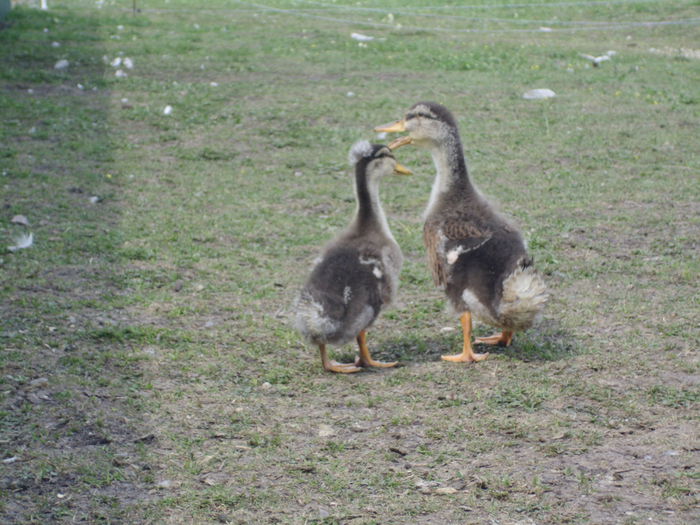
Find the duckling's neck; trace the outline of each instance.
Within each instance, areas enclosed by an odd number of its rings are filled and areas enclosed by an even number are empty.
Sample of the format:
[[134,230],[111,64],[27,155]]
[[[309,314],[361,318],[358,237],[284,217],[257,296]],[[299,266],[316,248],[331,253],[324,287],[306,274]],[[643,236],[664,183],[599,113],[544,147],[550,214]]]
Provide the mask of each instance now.
[[356,231],[361,234],[371,229],[376,230],[384,234],[387,238],[393,239],[386,217],[382,208],[379,196],[379,177],[369,177],[364,173],[356,173],[356,182],[355,187],[357,204],[357,208],[353,224]]
[[442,142],[433,144],[430,148],[437,174],[434,180],[428,205],[424,213],[424,217],[428,216],[447,195],[469,195],[476,191],[469,178],[461,141],[459,135],[455,132]]

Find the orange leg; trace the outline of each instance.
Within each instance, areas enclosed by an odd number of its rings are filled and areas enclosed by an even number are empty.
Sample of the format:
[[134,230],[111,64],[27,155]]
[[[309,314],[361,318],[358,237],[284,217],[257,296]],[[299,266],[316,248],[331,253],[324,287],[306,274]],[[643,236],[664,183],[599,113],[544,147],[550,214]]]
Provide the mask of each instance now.
[[355,363],[356,366],[366,367],[370,366],[384,368],[397,366],[398,362],[383,362],[372,359],[366,341],[366,331],[362,330],[357,337],[357,341],[359,348],[360,354]]
[[471,320],[471,312],[466,312],[460,316],[463,332],[463,350],[461,354],[451,355],[445,355],[441,356],[443,360],[454,362],[477,362],[486,359],[489,355],[488,353],[482,354],[474,353],[471,342],[472,321]]
[[321,355],[323,366],[326,371],[338,373],[351,373],[358,372],[362,370],[362,368],[359,368],[352,363],[338,363],[338,362],[329,360],[325,344],[320,344],[319,347]]
[[485,344],[489,345],[508,346],[510,345],[513,338],[514,332],[505,330],[500,334],[495,334],[491,336],[487,337],[476,338],[475,343]]

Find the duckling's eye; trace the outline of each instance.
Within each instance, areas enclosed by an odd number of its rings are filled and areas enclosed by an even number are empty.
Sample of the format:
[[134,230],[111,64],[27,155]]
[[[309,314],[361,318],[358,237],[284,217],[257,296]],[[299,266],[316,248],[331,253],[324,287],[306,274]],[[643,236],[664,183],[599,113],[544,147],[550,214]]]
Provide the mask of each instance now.
[[408,118],[416,118],[435,119],[435,117],[427,113],[421,112],[410,115]]
[[386,148],[381,148],[374,156],[375,159],[384,158],[386,157],[393,158],[393,156],[390,151]]

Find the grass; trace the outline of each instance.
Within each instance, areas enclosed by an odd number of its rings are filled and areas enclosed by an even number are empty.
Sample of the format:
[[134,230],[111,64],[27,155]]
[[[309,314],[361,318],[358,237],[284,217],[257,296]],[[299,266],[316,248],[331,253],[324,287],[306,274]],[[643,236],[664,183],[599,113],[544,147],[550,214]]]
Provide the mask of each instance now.
[[[201,6],[183,1],[129,2],[52,2],[48,12],[19,5],[0,28],[1,188],[0,240],[8,247],[19,232],[34,232],[34,247],[0,254],[0,520],[9,523],[486,523],[689,523],[697,520],[698,301],[697,297],[700,164],[697,154],[700,66],[690,43],[698,41],[698,24],[645,26],[642,22],[697,18],[697,1],[597,3],[538,2],[528,7],[499,7],[489,1],[425,12],[426,2],[320,3],[274,0],[261,5],[217,0]],[[477,366],[449,366],[438,358],[460,346],[459,328],[425,267],[420,216],[430,190],[433,168],[425,152],[403,148],[399,159],[417,175],[383,183],[382,200],[406,259],[398,303],[380,318],[368,339],[377,358],[402,362],[401,368],[342,377],[323,373],[315,350],[304,345],[291,327],[292,300],[322,244],[347,223],[355,205],[345,158],[350,146],[421,99],[434,99],[450,107],[459,119],[472,178],[520,224],[553,294],[543,322]],[[548,86],[558,97],[545,101],[523,100],[524,90]],[[595,69],[578,54],[618,53]],[[135,66],[118,79],[114,58],[132,57]],[[570,21],[603,23],[599,29],[568,31]],[[362,45],[349,37],[353,31],[377,37]],[[333,349],[335,358],[351,360],[355,349]],[[15,214],[28,217],[29,227],[9,222]],[[67,70],[53,69],[59,59],[70,60]]]

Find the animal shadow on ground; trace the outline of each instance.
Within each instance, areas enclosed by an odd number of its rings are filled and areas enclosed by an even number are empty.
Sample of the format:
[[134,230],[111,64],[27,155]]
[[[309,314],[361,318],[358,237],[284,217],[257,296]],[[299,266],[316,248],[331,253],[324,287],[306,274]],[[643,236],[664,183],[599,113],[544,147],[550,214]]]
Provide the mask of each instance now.
[[[556,321],[546,320],[527,331],[516,334],[510,347],[496,347],[478,344],[474,346],[477,352],[489,352],[493,355],[501,355],[526,362],[541,362],[556,361],[570,358],[581,353],[581,349],[573,335],[559,326]],[[427,362],[439,360],[441,355],[458,353],[461,349],[462,341],[461,331],[457,330],[444,334],[439,334],[433,337],[422,338],[418,335],[404,335],[394,338],[389,337],[382,342],[376,341],[374,352],[383,359],[397,360],[403,364],[414,362]],[[494,330],[482,326],[475,331],[477,336],[490,335]]]

